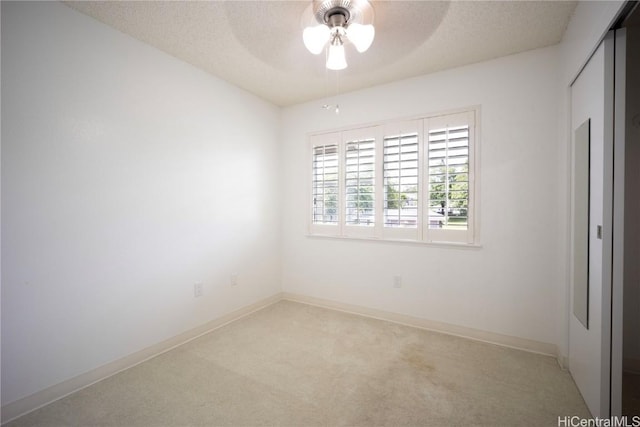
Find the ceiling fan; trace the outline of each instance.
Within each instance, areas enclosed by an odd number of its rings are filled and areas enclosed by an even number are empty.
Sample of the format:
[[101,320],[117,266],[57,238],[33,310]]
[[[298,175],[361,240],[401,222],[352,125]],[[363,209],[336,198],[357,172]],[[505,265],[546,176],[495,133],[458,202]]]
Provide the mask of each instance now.
[[348,42],[352,43],[358,52],[365,52],[372,44],[375,34],[375,30],[373,25],[374,15],[373,6],[366,0],[313,0],[303,14],[303,41],[307,49],[314,54],[320,54],[328,45],[326,68],[333,70],[341,70],[347,67],[344,45]]

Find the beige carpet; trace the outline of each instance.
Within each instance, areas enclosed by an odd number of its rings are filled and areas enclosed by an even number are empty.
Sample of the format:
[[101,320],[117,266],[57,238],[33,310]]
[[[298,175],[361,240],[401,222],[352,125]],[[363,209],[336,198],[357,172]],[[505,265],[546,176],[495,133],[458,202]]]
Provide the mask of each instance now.
[[575,415],[588,418],[589,414],[569,374],[561,369],[553,358],[292,302],[282,301],[180,347],[13,421],[10,426],[419,426],[557,426],[558,416]]

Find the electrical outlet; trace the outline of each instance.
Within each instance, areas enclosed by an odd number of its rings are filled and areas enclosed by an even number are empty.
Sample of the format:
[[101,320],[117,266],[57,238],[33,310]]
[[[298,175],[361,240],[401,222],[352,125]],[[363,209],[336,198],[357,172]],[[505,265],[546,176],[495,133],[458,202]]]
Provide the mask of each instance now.
[[401,288],[402,286],[402,276],[398,275],[395,275],[393,278],[393,287],[396,288]]
[[194,285],[194,297],[199,297],[203,296],[204,292],[203,287],[203,283],[201,282],[196,282]]
[[236,273],[232,274],[231,275],[231,286],[237,286],[238,284],[238,274]]

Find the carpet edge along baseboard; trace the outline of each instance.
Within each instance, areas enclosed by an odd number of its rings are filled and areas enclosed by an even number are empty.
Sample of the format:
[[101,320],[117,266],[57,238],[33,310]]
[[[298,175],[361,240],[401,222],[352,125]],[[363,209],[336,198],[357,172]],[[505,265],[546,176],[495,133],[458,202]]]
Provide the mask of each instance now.
[[182,345],[214,330],[282,300],[282,294],[278,293],[254,303],[233,311],[190,330],[141,350],[44,389],[12,402],[3,405],[1,410],[2,424],[7,423],[17,418],[89,386]]
[[430,320],[356,305],[347,304],[329,300],[284,292],[281,299],[296,302],[303,303],[378,319],[432,331],[502,346],[555,357],[559,355],[557,346],[554,344],[507,335]]
[[556,345],[512,336],[489,332],[471,328],[354,305],[318,298],[283,292],[276,294],[234,311],[174,337],[62,382],[15,401],[2,406],[2,425],[17,418],[118,373],[175,348],[223,326],[280,301],[286,300],[350,313],[432,331],[502,346],[552,356],[558,358],[558,350]]

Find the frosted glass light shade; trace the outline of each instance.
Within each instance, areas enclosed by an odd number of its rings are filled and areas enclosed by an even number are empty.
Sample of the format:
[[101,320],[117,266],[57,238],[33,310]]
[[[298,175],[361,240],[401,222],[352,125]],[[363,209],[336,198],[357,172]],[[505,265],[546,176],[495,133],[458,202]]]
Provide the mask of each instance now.
[[348,27],[346,33],[349,40],[353,43],[357,50],[361,53],[367,50],[371,45],[373,41],[375,34],[375,30],[373,25],[364,25],[356,23],[351,23]]
[[342,44],[332,44],[329,48],[328,58],[326,64],[326,68],[333,70],[341,70],[346,68],[347,66],[344,47]]
[[321,24],[316,26],[306,27],[303,32],[303,41],[307,49],[312,53],[317,55],[321,53],[325,45],[329,39],[330,29],[325,25]]

